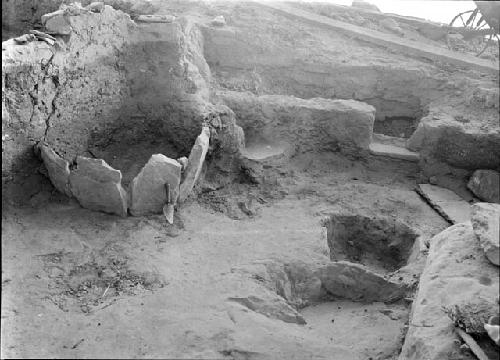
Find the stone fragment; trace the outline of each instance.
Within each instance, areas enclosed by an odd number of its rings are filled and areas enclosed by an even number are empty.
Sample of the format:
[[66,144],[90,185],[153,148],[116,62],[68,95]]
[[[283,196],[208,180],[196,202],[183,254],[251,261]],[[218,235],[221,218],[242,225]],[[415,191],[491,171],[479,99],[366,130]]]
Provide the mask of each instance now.
[[382,276],[371,271],[364,266],[346,261],[339,261],[327,265],[319,269],[317,273],[321,281],[324,288],[334,296],[350,300],[371,302],[375,301],[392,302],[404,298],[408,289],[403,285],[387,280]]
[[37,150],[40,151],[40,155],[48,172],[48,176],[51,182],[58,191],[66,195],[71,197],[72,195],[69,185],[69,175],[70,177],[69,163],[65,160],[59,156],[50,148],[43,144],[39,144]]
[[179,187],[181,176],[181,165],[175,160],[167,157],[161,154],[153,154],[137,176],[133,180],[129,187],[130,197],[130,213],[135,216],[139,216],[149,214],[155,214],[162,213],[163,207],[167,202],[167,197],[165,184],[169,185],[171,199],[171,204],[175,204],[179,195]]
[[70,188],[73,195],[79,202],[82,207],[92,210],[115,214],[125,217],[127,214],[127,195],[121,184],[122,175],[119,170],[114,169],[101,159],[94,159],[78,156],[76,160],[77,167],[71,171],[69,178]]
[[208,148],[209,144],[210,134],[210,130],[208,127],[204,127],[201,133],[196,140],[194,145],[189,155],[188,164],[183,177],[183,181],[180,186],[180,190],[179,201],[181,203],[185,201],[191,192],[198,178],[202,168]]
[[471,220],[474,231],[480,245],[489,261],[500,267],[500,205],[487,203],[477,203],[472,206],[472,216]]
[[224,26],[226,23],[225,18],[221,15],[217,16],[211,21],[211,23],[212,25],[217,26]]
[[182,168],[181,170],[183,173],[186,169],[188,164],[188,158],[186,157],[180,157],[182,158],[178,158],[177,161],[181,164]]
[[380,22],[380,26],[381,24],[384,28],[393,32],[400,35],[404,34],[403,30],[401,29],[399,25],[394,19],[390,18],[386,18],[381,21]]
[[232,297],[227,300],[236,302],[246,307],[251,310],[269,317],[278,319],[288,323],[306,324],[306,322],[300,313],[299,313],[283,300],[278,298],[263,299],[253,295],[246,297]]
[[500,176],[499,172],[492,170],[476,170],[473,174],[468,183],[468,187],[476,196],[482,200],[493,203],[500,203]]

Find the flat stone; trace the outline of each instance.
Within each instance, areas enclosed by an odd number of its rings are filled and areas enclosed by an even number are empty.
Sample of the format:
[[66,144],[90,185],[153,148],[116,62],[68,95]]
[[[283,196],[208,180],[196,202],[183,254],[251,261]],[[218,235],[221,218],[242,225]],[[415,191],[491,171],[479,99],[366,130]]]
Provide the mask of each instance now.
[[469,221],[471,216],[471,205],[458,195],[452,191],[438,186],[427,184],[419,184],[416,189],[417,192],[424,197],[435,210],[448,221],[455,224]]
[[493,203],[500,203],[500,175],[497,171],[491,170],[476,170],[473,174],[468,183],[468,187],[476,196],[482,200]]
[[469,358],[461,349],[454,322],[442,308],[462,307],[466,304],[475,304],[480,299],[489,303],[492,309],[498,309],[497,299],[499,288],[498,268],[491,265],[484,256],[480,245],[477,240],[470,222],[453,225],[432,238],[425,268],[420,279],[419,290],[413,303],[409,327],[401,353],[400,359],[411,360],[419,360],[464,359]]
[[500,266],[500,205],[487,203],[477,203],[472,206],[472,216],[471,220],[474,232],[487,258],[495,265]]
[[364,301],[369,302],[378,301],[389,302],[396,301],[404,297],[408,289],[403,285],[387,280],[382,276],[373,272],[362,265],[345,261],[333,262],[319,269],[317,273],[321,281],[324,288],[334,296],[355,301]]
[[381,156],[410,161],[414,162],[418,162],[420,157],[418,153],[409,150],[403,147],[398,146],[389,144],[385,144],[373,142],[369,145],[369,149],[372,154],[377,156]]
[[209,147],[210,131],[208,127],[204,127],[201,133],[197,138],[188,158],[188,163],[183,176],[183,180],[180,186],[179,202],[181,203],[185,201],[191,192],[199,176]]
[[72,195],[69,184],[69,175],[70,177],[69,163],[65,160],[56,154],[52,149],[45,145],[41,144],[38,147],[40,154],[48,173],[49,178],[51,182],[58,191],[66,195],[71,197]]
[[121,184],[122,175],[120,171],[112,168],[103,159],[94,159],[78,156],[76,162],[77,168],[71,171],[69,178],[70,188],[73,195],[78,201],[82,207],[93,210],[114,214],[125,217],[127,214],[127,195]]
[[179,196],[179,187],[181,176],[181,164],[175,160],[167,157],[161,154],[153,154],[137,176],[133,180],[129,187],[130,199],[130,213],[135,216],[139,216],[149,214],[157,214],[162,213],[163,207],[167,201],[165,185],[168,183],[171,191],[171,203],[175,204]]

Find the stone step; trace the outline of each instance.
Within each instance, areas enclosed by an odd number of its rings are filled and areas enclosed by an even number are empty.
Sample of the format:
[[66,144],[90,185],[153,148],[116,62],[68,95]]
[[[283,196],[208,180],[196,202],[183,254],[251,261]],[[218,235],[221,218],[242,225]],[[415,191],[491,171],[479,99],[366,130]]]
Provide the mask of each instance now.
[[419,153],[413,152],[403,147],[389,144],[385,144],[377,142],[372,142],[369,146],[370,153],[377,156],[382,156],[397,159],[415,162],[418,162],[420,157]]

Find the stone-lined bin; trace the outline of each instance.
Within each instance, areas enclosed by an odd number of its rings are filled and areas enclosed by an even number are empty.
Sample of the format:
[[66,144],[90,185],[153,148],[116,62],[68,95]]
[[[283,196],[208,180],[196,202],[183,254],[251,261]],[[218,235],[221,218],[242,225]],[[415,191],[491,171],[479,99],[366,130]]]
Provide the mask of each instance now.
[[[50,180],[56,189],[67,196],[76,198],[82,207],[89,209],[126,217],[129,209],[131,215],[137,216],[161,213],[164,206],[169,198],[171,204],[175,205],[181,194],[183,202],[190,194],[199,176],[208,150],[210,137],[210,127],[203,127],[202,133],[198,137],[192,149],[188,161],[183,160],[184,167],[179,161],[169,158],[162,154],[154,154],[131,183],[127,192],[122,186],[122,176],[121,171],[113,168],[101,159],[92,159],[81,156],[77,156],[73,165],[65,160],[47,145],[42,143],[36,144],[35,151],[41,158],[46,168]],[[168,184],[170,193],[167,197],[166,184]]]

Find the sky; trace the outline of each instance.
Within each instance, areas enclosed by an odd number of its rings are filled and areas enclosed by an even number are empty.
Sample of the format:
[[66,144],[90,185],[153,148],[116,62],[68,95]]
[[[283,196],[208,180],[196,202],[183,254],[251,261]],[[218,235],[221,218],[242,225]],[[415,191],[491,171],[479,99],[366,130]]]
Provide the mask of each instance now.
[[[383,12],[416,17],[425,19],[440,23],[449,24],[452,19],[458,14],[465,11],[475,9],[476,7],[473,1],[460,0],[456,1],[427,0],[366,0],[366,1],[375,5]],[[316,1],[321,2],[330,2],[336,4],[348,6],[352,5],[352,0],[301,0],[307,2],[312,2]],[[463,17],[467,18],[467,14]]]

